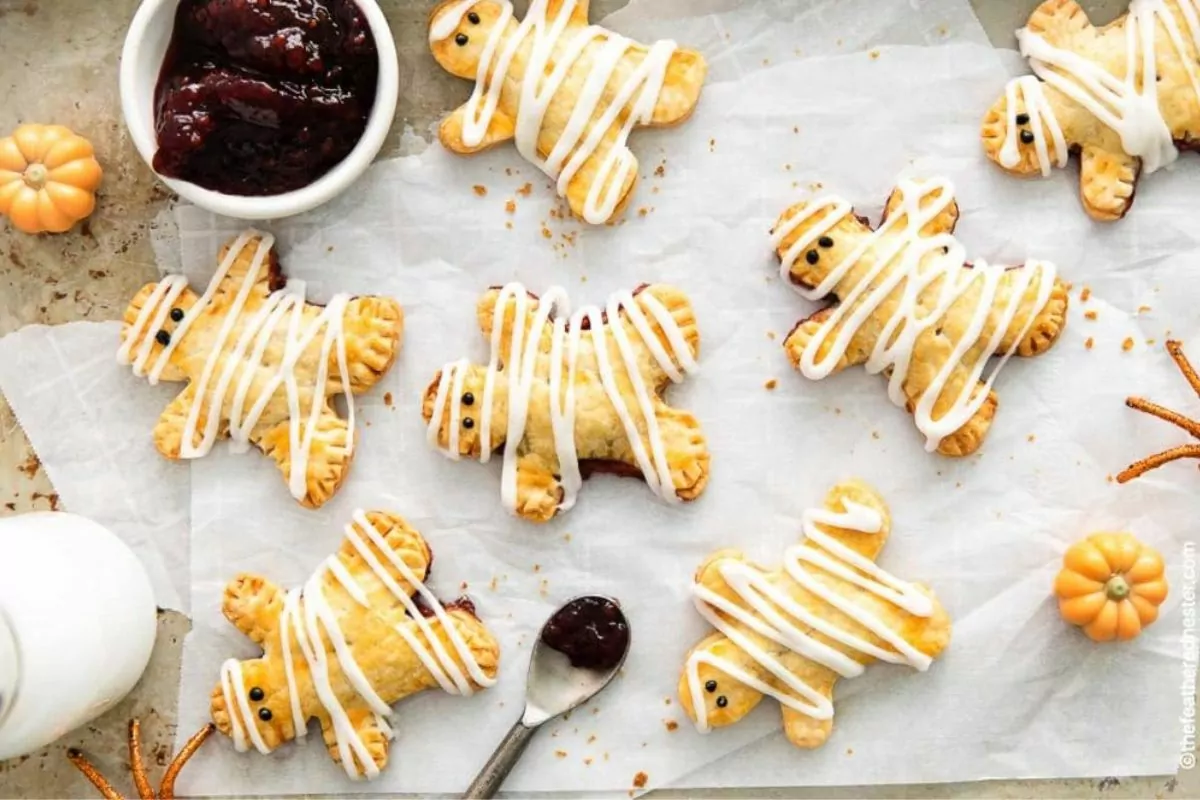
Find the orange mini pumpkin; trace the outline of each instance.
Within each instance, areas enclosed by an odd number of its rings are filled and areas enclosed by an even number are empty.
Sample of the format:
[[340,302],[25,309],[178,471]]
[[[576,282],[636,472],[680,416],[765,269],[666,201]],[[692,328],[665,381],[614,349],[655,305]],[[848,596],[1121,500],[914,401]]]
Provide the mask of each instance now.
[[1164,562],[1158,551],[1142,543],[1129,533],[1096,533],[1072,545],[1064,556],[1062,569],[1055,580],[1054,591],[1059,600],[1060,613],[1065,620],[1080,627],[1094,641],[1129,640],[1157,619],[1159,606],[1167,596],[1168,586],[1164,576]]
[[25,233],[63,232],[91,214],[95,205],[95,192],[102,179],[102,170],[95,158],[92,144],[85,138],[61,125],[24,124],[17,127],[11,136],[0,140],[0,216],[8,216],[14,226]]

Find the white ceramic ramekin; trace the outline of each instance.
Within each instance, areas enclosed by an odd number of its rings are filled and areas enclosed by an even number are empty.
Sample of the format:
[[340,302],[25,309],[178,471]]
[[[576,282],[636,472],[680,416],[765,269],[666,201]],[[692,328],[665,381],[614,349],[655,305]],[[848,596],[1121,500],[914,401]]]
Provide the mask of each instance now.
[[[363,12],[374,38],[379,60],[375,100],[363,134],[351,152],[327,173],[303,188],[277,195],[263,196],[232,195],[209,190],[189,182],[157,175],[167,186],[179,195],[201,207],[219,214],[242,219],[267,219],[284,217],[307,211],[328,201],[349,187],[368,167],[382,146],[393,119],[398,93],[398,64],[393,37],[385,17],[374,0],[354,0]],[[164,56],[171,37],[178,0],[143,0],[129,27],[123,47],[120,69],[120,96],[125,123],[142,158],[150,167],[157,148],[154,114],[154,94]]]

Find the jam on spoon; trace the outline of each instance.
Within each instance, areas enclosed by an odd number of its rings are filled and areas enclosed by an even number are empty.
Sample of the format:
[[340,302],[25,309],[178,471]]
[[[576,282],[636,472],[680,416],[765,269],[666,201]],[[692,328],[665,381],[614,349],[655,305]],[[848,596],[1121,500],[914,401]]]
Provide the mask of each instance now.
[[572,666],[599,671],[611,669],[623,658],[628,646],[629,630],[625,617],[616,603],[606,597],[586,596],[572,601],[557,611],[543,628],[541,639],[545,645],[567,656]]
[[155,92],[155,118],[158,148],[152,163],[157,172],[231,195],[273,195],[302,188],[326,173],[351,151],[363,133],[375,98],[378,67],[375,43],[361,9],[351,0],[181,0]]

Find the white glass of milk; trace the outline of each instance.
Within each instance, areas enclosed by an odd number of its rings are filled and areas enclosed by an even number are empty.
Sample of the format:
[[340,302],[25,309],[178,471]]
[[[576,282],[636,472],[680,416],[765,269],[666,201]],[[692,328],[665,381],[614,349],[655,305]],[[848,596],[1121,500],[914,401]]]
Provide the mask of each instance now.
[[110,531],[85,517],[61,512],[37,512],[0,519],[0,761],[39,749],[111,708],[133,688],[148,663],[156,632],[156,606],[149,579],[134,553]]

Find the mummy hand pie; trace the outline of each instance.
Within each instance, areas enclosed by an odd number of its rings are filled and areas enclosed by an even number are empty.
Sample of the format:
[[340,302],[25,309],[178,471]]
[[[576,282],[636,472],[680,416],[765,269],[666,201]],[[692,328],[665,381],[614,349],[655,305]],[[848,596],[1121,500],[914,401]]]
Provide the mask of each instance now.
[[618,217],[627,205],[638,178],[637,160],[626,143],[634,126],[664,127],[683,123],[694,111],[707,70],[702,55],[665,40],[646,46],[588,22],[588,0],[533,0],[523,20],[517,22],[509,0],[442,0],[430,14],[429,38],[434,57],[447,72],[476,82],[470,100],[442,121],[438,136],[447,150],[468,155],[513,138],[521,155],[556,181],[558,194],[566,199],[573,215],[597,225]]
[[317,718],[329,754],[351,779],[373,778],[386,766],[392,729],[388,726],[393,704],[424,689],[439,688],[451,694],[468,695],[494,684],[499,662],[499,643],[476,616],[471,602],[464,598],[443,606],[425,584],[433,556],[424,538],[395,513],[358,511],[346,528],[343,542],[302,587],[286,592],[260,575],[240,575],[226,586],[222,610],[227,619],[264,651],[260,658],[225,661],[211,699],[211,713],[218,730],[232,738],[239,752],[253,747],[264,755],[285,742],[306,736],[307,721]]
[[1025,28],[1016,32],[1022,54],[1027,57],[1034,75],[1014,79],[984,117],[982,136],[986,155],[1007,171],[1020,176],[1049,175],[1052,166],[1065,167],[1070,152],[1081,152],[1080,195],[1087,214],[1100,221],[1123,218],[1131,206],[1140,172],[1153,172],[1175,161],[1179,147],[1194,149],[1200,135],[1200,5],[1194,0],[1133,0],[1126,14],[1110,24],[1096,29],[1075,0],[1047,0],[1035,9]]
[[[319,507],[338,490],[348,471],[355,448],[354,396],[370,389],[390,367],[401,345],[403,317],[399,303],[383,297],[334,295],[324,307],[305,302],[303,282],[284,280],[274,249],[274,236],[248,229],[222,248],[217,271],[202,295],[194,293],[183,276],[174,275],[142,288],[125,311],[118,359],[155,385],[160,380],[189,382],[186,388],[167,406],[154,430],[155,447],[168,459],[189,459],[207,455],[217,438],[229,437],[242,451],[252,444],[276,461],[294,497],[307,507]],[[348,416],[341,419],[331,402],[338,393],[346,396]]]
[[[774,229],[773,242],[781,262],[781,275],[810,300],[833,298],[833,303],[797,324],[783,342],[790,361],[807,379],[822,379],[851,366],[863,364],[868,372],[886,375],[891,402],[908,409],[926,440],[926,449],[950,456],[965,456],[977,451],[989,429],[998,403],[992,385],[1011,355],[1032,356],[1044,352],[1055,342],[1065,324],[1068,294],[1051,263],[1032,260],[1017,268],[966,261],[963,247],[952,234],[959,213],[950,182],[943,180],[905,181],[890,195],[879,227],[873,230],[844,199],[832,195],[796,204],[783,213]],[[992,355],[1001,357],[985,379],[982,375]]]
[[486,463],[494,451],[503,447],[502,501],[509,512],[540,523],[573,506],[583,478],[595,470],[642,477],[653,492],[668,502],[695,500],[707,485],[711,458],[701,427],[691,413],[672,408],[660,397],[665,387],[696,368],[699,334],[691,304],[680,290],[660,284],[612,295],[604,309],[588,305],[571,314],[565,290],[554,288],[539,299],[515,283],[489,290],[479,302],[477,311],[481,331],[491,344],[491,358],[486,367],[471,364],[465,359],[445,365],[426,390],[422,409],[429,440],[455,461],[464,455]]
[[853,480],[833,486],[821,508],[803,512],[803,540],[785,551],[782,567],[771,572],[753,564],[740,552],[726,549],[713,554],[696,572],[693,597],[697,610],[716,630],[690,651],[678,687],[682,706],[701,732],[739,722],[767,695],[780,702],[785,735],[798,748],[816,748],[825,743],[832,729],[834,685],[839,677],[856,677],[873,661],[908,665],[924,672],[949,643],[952,625],[946,612],[929,588],[900,580],[877,566],[875,562],[890,533],[891,519],[886,504],[872,488]]

